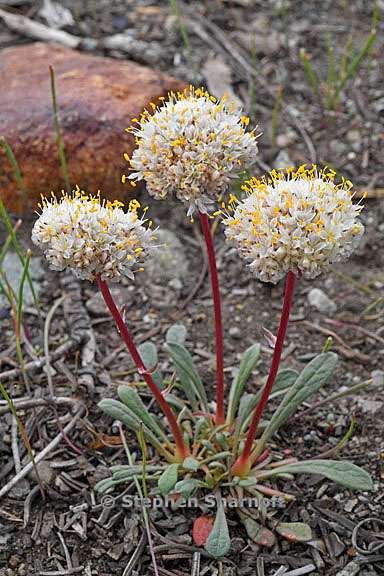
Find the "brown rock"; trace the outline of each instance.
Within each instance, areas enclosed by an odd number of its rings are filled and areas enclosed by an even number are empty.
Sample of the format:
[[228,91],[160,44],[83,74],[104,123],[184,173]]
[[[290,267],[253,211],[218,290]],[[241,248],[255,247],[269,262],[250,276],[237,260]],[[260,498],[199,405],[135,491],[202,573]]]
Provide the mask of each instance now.
[[[24,179],[31,207],[35,207],[41,193],[49,194],[51,190],[57,191],[64,187],[57,150],[50,93],[49,64],[55,67],[59,110],[71,185],[78,185],[91,193],[100,189],[103,195],[113,198],[125,199],[132,194],[132,187],[121,184],[121,175],[127,171],[127,164],[123,157],[124,152],[131,153],[134,146],[133,137],[125,131],[132,118],[137,116],[149,102],[157,102],[159,97],[171,90],[180,90],[185,86],[179,81],[154,70],[130,62],[92,56],[53,44],[35,43],[2,50],[0,54],[0,133],[10,145],[19,163]],[[0,197],[11,211],[22,212],[24,203],[19,193],[10,165],[1,148],[0,153]]]

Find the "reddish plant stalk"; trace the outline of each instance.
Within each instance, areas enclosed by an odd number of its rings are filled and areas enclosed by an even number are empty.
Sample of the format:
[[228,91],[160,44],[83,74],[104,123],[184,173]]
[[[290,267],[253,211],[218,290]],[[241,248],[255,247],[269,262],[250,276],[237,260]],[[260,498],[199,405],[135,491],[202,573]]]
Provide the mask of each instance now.
[[205,241],[206,245],[210,271],[210,275],[214,308],[215,324],[216,352],[216,417],[215,421],[216,425],[220,425],[225,422],[224,409],[224,357],[223,334],[222,324],[221,301],[218,274],[213,240],[209,223],[208,216],[200,212],[199,215]]
[[156,385],[151,376],[147,371],[138,351],[133,341],[126,325],[114,301],[107,284],[97,275],[96,280],[107,306],[110,311],[130,353],[139,372],[143,377],[151,391],[153,393],[166,417],[172,430],[176,446],[176,451],[175,456],[177,461],[181,461],[189,455],[189,451],[184,441],[180,428],[170,407],[159,389]]
[[288,272],[286,280],[284,300],[273,356],[268,379],[264,388],[259,402],[256,407],[248,433],[244,450],[232,467],[233,474],[240,476],[247,475],[252,465],[251,458],[251,454],[254,440],[256,436],[257,430],[262,414],[267,403],[272,390],[279,367],[283,346],[288,325],[289,317],[293,299],[296,278],[293,272]]

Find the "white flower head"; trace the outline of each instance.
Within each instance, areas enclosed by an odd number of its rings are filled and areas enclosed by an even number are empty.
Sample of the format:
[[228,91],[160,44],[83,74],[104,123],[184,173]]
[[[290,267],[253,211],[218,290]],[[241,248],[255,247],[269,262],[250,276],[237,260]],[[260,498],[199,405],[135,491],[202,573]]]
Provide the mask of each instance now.
[[255,178],[248,180],[242,188],[249,194],[244,200],[239,202],[232,195],[224,223],[226,227],[225,234],[238,250],[241,256],[248,261],[252,273],[262,281],[276,283],[290,271],[307,278],[314,278],[329,267],[332,263],[347,259],[355,249],[365,229],[358,218],[363,205],[353,203],[352,183],[348,180],[342,179],[340,183],[335,183],[335,171],[325,168],[319,171],[315,165],[309,168],[304,165],[295,170],[291,168],[284,172],[272,171],[270,175],[259,180]]
[[254,130],[246,132],[250,119],[235,111],[235,105],[225,97],[219,102],[204,89],[196,89],[192,87],[176,94],[171,92],[160,108],[151,103],[153,114],[145,110],[140,119],[131,120],[138,123],[138,127],[127,129],[135,135],[137,146],[133,153],[132,158],[126,157],[133,172],[128,176],[132,183],[145,179],[149,194],[158,199],[162,199],[172,193],[189,206],[188,214],[191,215],[195,210],[207,213],[214,203],[229,188],[231,180],[242,171],[254,163],[257,152],[257,137]]
[[136,200],[131,200],[127,211],[122,210],[123,204],[117,201],[113,202],[101,200],[100,195],[94,196],[87,195],[78,188],[70,195],[63,194],[59,200],[53,194],[51,199],[44,198],[39,206],[41,213],[34,225],[32,233],[32,241],[42,249],[52,269],[60,271],[70,267],[78,278],[93,281],[98,274],[104,280],[118,281],[123,276],[133,279],[135,271],[143,270],[142,265],[154,246],[155,238],[151,220],[146,227],[146,220],[139,219],[138,212],[140,205]]

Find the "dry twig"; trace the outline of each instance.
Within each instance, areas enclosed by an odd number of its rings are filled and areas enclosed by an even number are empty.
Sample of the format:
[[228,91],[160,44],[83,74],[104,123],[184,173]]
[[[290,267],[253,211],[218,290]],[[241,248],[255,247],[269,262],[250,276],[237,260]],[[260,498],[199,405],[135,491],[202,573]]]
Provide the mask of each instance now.
[[[59,445],[65,434],[69,433],[83,414],[85,411],[84,405],[80,405],[79,409],[70,421],[58,435],[35,457],[35,464],[37,464],[45,458],[55,447]],[[0,491],[0,498],[4,496],[23,478],[33,469],[34,463],[30,461],[26,466],[19,471]],[[15,406],[17,409],[17,402]]]
[[[78,343],[72,339],[69,339],[61,345],[50,355],[51,363],[59,359],[64,355],[71,349],[75,347]],[[32,372],[42,369],[46,363],[46,358],[39,358],[41,359],[34,360],[25,364],[24,369],[25,371]],[[5,382],[18,377],[21,373],[21,368],[15,368],[4,372],[0,374],[0,381]]]
[[0,19],[3,20],[7,27],[21,35],[48,42],[56,42],[61,44],[70,48],[77,48],[81,45],[82,39],[75,36],[64,31],[49,28],[49,27],[34,21],[24,16],[9,12],[0,8]]

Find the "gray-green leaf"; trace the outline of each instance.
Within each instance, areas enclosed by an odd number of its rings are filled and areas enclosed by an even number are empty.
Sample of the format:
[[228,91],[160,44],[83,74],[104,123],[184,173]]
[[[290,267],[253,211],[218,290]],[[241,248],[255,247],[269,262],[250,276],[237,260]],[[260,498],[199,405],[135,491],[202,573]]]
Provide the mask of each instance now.
[[187,335],[187,331],[186,327],[182,324],[174,324],[167,330],[166,337],[166,343],[175,343],[180,345],[184,345]]
[[191,355],[185,347],[174,342],[168,342],[166,346],[172,357],[180,382],[187,397],[194,411],[199,409],[198,399],[200,401],[206,411],[208,411],[208,403],[206,393],[200,377],[194,365]]
[[[260,399],[262,391],[261,389],[255,394],[244,394],[241,399],[238,413],[238,417],[236,425],[236,435],[241,430],[239,429],[245,430],[251,419],[252,413]],[[278,374],[274,383],[270,399],[272,399],[294,384],[299,375],[299,373],[291,369],[283,369]]]
[[227,424],[232,423],[235,417],[242,392],[246,383],[260,356],[260,344],[254,344],[245,351],[242,358],[238,374],[231,386],[229,397],[228,409]]
[[289,464],[270,470],[261,473],[256,476],[265,478],[280,474],[289,473],[295,474],[300,473],[306,473],[322,475],[331,480],[341,485],[353,490],[369,491],[373,489],[373,482],[371,476],[363,469],[349,462],[320,459],[318,460],[312,460],[305,462],[301,462]]
[[[130,429],[136,433],[139,431],[140,425],[140,421],[135,414],[126,405],[119,401],[112,399],[103,399],[98,403],[98,407],[104,412],[113,418],[122,422]],[[145,425],[143,431],[146,439],[156,448],[162,453],[163,449],[159,440]]]
[[198,460],[190,456],[186,458],[185,458],[182,464],[183,468],[187,470],[193,471],[197,471],[200,465]]
[[182,494],[184,496],[188,496],[197,488],[201,486],[201,482],[199,480],[192,478],[188,478],[190,479],[185,479],[178,482],[175,484],[173,492]]
[[120,421],[126,425],[130,429],[136,433],[139,429],[139,422],[137,418],[132,413],[123,403],[113,399],[106,398],[102,400],[98,403],[98,407],[104,412],[113,418]]
[[161,390],[164,388],[163,378],[160,370],[156,368],[158,363],[158,358],[157,349],[154,343],[150,342],[144,342],[138,346],[138,351],[146,369],[151,372],[151,376],[153,380]]
[[179,464],[175,463],[169,465],[164,471],[158,480],[158,484],[159,490],[162,495],[167,495],[174,487],[177,481]]
[[168,441],[162,428],[152,415],[150,413],[138,394],[136,390],[126,385],[120,385],[117,391],[120,399],[137,417],[141,421],[158,436]]
[[333,372],[336,366],[338,358],[336,354],[332,352],[328,352],[319,355],[310,362],[302,371],[292,386],[285,395],[280,405],[277,409],[262,436],[259,445],[261,449],[269,439],[278,429],[287,420],[296,412],[298,406],[310,396],[321,388],[321,387],[329,378]]
[[229,551],[231,542],[227,523],[224,508],[219,499],[218,504],[218,508],[214,524],[205,544],[204,548],[208,553],[217,558],[224,556]]

